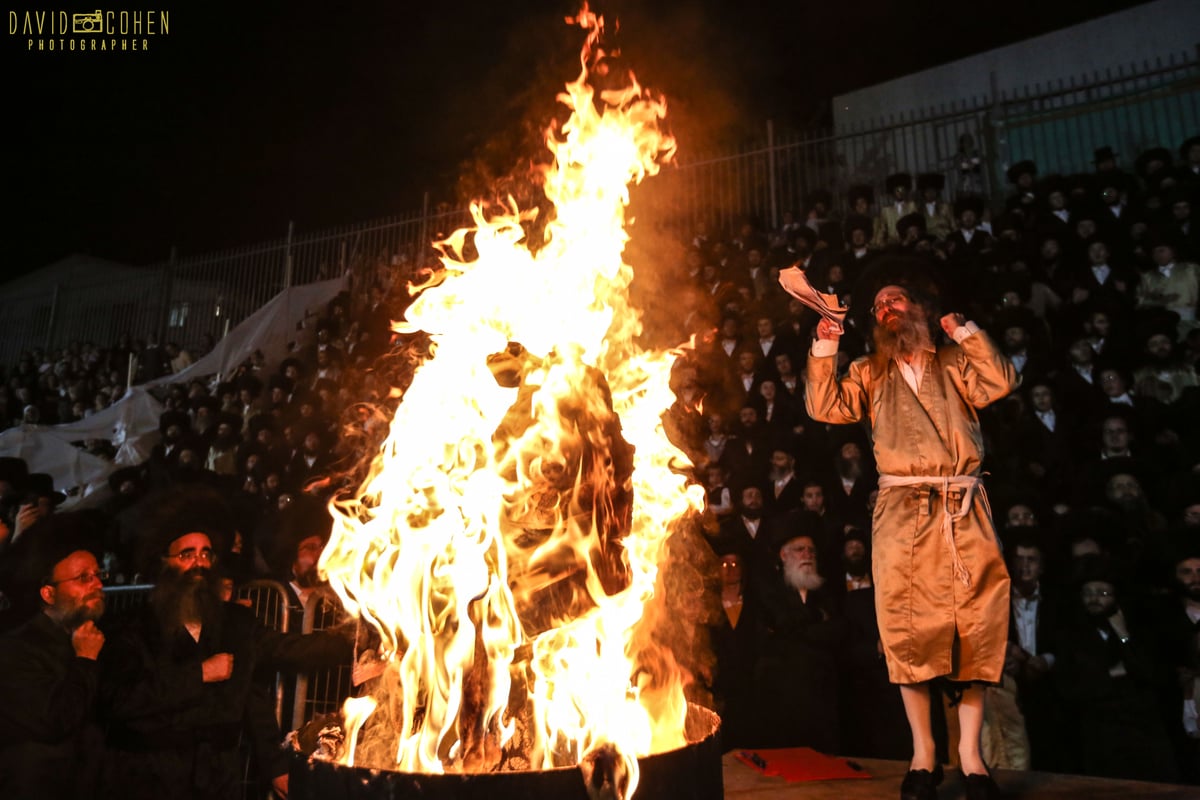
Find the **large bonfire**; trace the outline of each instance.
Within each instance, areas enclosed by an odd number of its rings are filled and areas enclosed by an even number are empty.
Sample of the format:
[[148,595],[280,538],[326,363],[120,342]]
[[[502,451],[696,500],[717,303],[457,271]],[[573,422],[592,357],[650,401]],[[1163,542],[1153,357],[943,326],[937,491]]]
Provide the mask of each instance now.
[[533,210],[471,206],[474,224],[439,243],[443,267],[406,314],[406,328],[430,334],[433,357],[419,368],[395,415],[388,438],[355,500],[334,503],[335,530],[319,564],[348,611],[377,628],[388,667],[373,697],[351,700],[346,715],[351,741],[344,760],[353,764],[358,725],[358,763],[412,772],[542,769],[579,763],[602,749],[616,754],[636,787],[637,757],[683,746],[686,705],[678,667],[653,636],[650,609],[669,537],[681,518],[702,506],[702,492],[683,475],[686,459],[665,436],[661,417],[674,399],[668,383],[673,353],[640,348],[641,316],[628,300],[633,271],[623,260],[628,190],[673,156],[674,140],[660,129],[666,104],[636,84],[597,93],[588,78],[605,54],[600,46],[603,21],[586,7],[569,22],[586,31],[581,75],[559,95],[571,118],[545,135],[553,160],[541,177],[554,213],[533,247],[527,238]]

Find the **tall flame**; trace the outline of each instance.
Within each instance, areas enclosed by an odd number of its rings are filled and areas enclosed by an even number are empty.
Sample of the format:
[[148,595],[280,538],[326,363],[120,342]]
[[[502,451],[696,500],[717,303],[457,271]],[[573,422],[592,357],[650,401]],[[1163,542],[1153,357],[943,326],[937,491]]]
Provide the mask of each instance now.
[[666,102],[645,93],[631,76],[629,86],[597,95],[588,78],[599,58],[603,21],[586,7],[569,21],[587,31],[580,76],[558,98],[572,112],[568,121],[545,137],[554,162],[544,172],[544,189],[555,210],[538,247],[530,249],[523,224],[534,218],[511,200],[500,212],[472,204],[473,225],[439,243],[444,269],[408,310],[407,325],[431,334],[433,357],[419,368],[396,413],[388,437],[357,499],[334,504],[335,529],[320,566],[349,611],[377,627],[400,694],[392,700],[396,767],[405,771],[494,770],[525,713],[531,766],[575,764],[600,747],[616,748],[636,787],[636,757],[684,744],[683,686],[671,657],[654,646],[642,615],[654,592],[667,537],[677,519],[703,505],[702,491],[680,473],[687,460],[666,438],[660,417],[675,399],[667,385],[673,353],[639,348],[640,318],[627,297],[633,270],[623,260],[629,186],[653,174],[674,154],[674,140],[659,129]]

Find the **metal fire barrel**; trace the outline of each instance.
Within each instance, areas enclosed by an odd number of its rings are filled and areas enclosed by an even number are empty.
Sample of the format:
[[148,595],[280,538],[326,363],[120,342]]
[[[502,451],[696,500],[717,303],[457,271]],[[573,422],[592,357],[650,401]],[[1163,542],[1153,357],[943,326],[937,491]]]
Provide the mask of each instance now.
[[[512,771],[466,774],[426,774],[343,766],[325,761],[310,761],[298,753],[290,766],[289,797],[293,800],[457,800],[521,800],[539,798],[558,800],[590,800],[582,774],[578,766],[544,770]],[[670,799],[675,800],[723,800],[722,751],[719,734],[720,718],[710,710],[690,704],[687,722],[688,744],[678,749],[639,759],[640,776],[633,800]]]

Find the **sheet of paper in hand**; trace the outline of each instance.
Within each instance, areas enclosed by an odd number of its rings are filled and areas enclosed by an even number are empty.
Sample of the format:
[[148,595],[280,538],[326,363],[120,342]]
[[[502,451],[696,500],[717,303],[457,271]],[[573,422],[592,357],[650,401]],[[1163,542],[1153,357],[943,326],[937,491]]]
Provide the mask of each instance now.
[[832,323],[838,326],[838,331],[842,330],[843,322],[849,308],[842,306],[836,295],[818,292],[809,281],[805,273],[797,267],[793,266],[780,271],[779,282],[788,293]]

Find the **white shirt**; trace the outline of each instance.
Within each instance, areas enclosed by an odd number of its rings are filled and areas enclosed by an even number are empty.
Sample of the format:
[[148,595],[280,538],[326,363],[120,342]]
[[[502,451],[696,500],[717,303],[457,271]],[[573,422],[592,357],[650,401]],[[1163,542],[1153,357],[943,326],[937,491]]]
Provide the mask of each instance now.
[[775,341],[775,337],[773,335],[772,337],[759,339],[760,347],[764,356],[766,356],[770,351]]
[[1101,265],[1093,265],[1091,269],[1098,282],[1102,285],[1106,282],[1111,272],[1110,266],[1103,264]]
[[[895,359],[902,376],[915,395],[919,395],[919,389],[924,371],[924,359],[915,359],[911,362],[907,362],[900,359]],[[956,329],[953,336],[955,342],[959,343],[980,330],[973,322],[969,321]]]
[[1089,384],[1094,384],[1093,373],[1093,368],[1089,364],[1088,366],[1074,365],[1073,367],[1077,374]]
[[1174,265],[1174,261],[1165,265],[1158,266],[1158,271],[1166,278],[1170,278],[1173,271]]
[[852,576],[847,572],[845,575],[845,585],[847,591],[852,591],[869,588],[873,585],[869,574],[859,577]]
[[964,228],[960,230],[965,242],[969,244],[975,234],[976,229],[968,229]]
[[755,520],[748,519],[743,516],[741,519],[748,533],[752,539],[756,538],[758,529],[762,518]]
[[1028,356],[1024,353],[1018,353],[1010,356],[1009,358],[1018,373],[1022,372],[1028,360]]
[[1017,634],[1019,645],[1026,651],[1037,656],[1037,616],[1040,598],[1040,588],[1035,590],[1031,597],[1027,598],[1014,591],[1012,595],[1012,605],[1013,619]]
[[1036,416],[1049,431],[1054,432],[1056,425],[1056,416],[1055,411],[1051,410],[1045,412],[1035,411]]
[[1052,212],[1054,216],[1055,216],[1065,223],[1069,222],[1069,218],[1070,214],[1067,209],[1060,209]]

